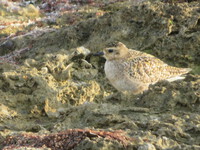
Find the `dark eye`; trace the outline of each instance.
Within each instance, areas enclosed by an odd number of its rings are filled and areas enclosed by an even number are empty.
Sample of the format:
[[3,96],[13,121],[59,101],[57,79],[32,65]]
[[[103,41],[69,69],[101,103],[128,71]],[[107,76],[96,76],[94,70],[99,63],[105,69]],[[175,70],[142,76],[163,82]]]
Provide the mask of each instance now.
[[111,53],[113,52],[113,49],[108,49],[108,52]]

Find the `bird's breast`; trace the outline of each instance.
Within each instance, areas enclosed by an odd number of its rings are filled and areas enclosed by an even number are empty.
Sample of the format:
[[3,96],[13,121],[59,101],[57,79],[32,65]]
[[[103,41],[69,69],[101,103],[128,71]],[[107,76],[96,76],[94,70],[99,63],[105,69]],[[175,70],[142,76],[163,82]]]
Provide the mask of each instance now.
[[114,80],[118,80],[118,79],[122,78],[124,70],[123,64],[122,66],[119,62],[113,61],[106,61],[105,66],[104,68],[105,72],[107,78],[112,81]]

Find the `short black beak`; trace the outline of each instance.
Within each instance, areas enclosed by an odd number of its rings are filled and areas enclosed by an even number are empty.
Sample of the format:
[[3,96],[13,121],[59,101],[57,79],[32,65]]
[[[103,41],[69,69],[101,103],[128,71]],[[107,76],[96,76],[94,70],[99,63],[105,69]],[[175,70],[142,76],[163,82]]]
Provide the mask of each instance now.
[[100,56],[104,55],[104,52],[96,52],[98,53],[94,53],[93,56]]

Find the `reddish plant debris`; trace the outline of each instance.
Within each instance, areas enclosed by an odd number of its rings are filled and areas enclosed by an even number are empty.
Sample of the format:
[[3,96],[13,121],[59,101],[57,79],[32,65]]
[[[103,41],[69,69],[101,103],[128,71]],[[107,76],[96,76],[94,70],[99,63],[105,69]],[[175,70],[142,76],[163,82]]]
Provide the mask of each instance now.
[[123,131],[119,130],[115,131],[101,131],[85,129],[71,129],[62,132],[50,134],[48,135],[39,135],[31,133],[17,135],[15,136],[11,136],[7,137],[3,143],[3,150],[6,150],[18,147],[24,147],[42,148],[47,147],[45,148],[50,148],[53,150],[57,150],[57,149],[61,150],[68,149],[73,149],[87,137],[87,138],[92,139],[101,137],[110,140],[115,140],[119,142],[125,147],[127,146],[129,142],[133,141],[135,139],[125,136]]
[[7,1],[16,2],[21,2],[23,0],[9,0]]
[[189,2],[198,1],[196,0],[161,0],[162,2],[169,3],[182,3],[186,2],[191,3]]

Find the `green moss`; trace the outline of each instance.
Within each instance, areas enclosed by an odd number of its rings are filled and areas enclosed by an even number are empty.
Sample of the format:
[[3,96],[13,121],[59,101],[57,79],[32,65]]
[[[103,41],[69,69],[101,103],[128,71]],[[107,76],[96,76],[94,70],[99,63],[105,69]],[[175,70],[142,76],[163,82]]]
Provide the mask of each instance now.
[[174,25],[173,20],[169,19],[168,21],[169,25],[173,25],[173,23]]
[[153,51],[155,50],[151,49],[146,49],[142,51],[149,54],[153,54]]
[[192,72],[195,74],[200,74],[200,66],[198,65],[194,65],[196,66],[192,66]]
[[121,10],[130,6],[130,3],[128,2],[115,2],[115,3],[107,5],[105,5],[102,9],[102,10],[111,12],[116,11],[117,11]]

